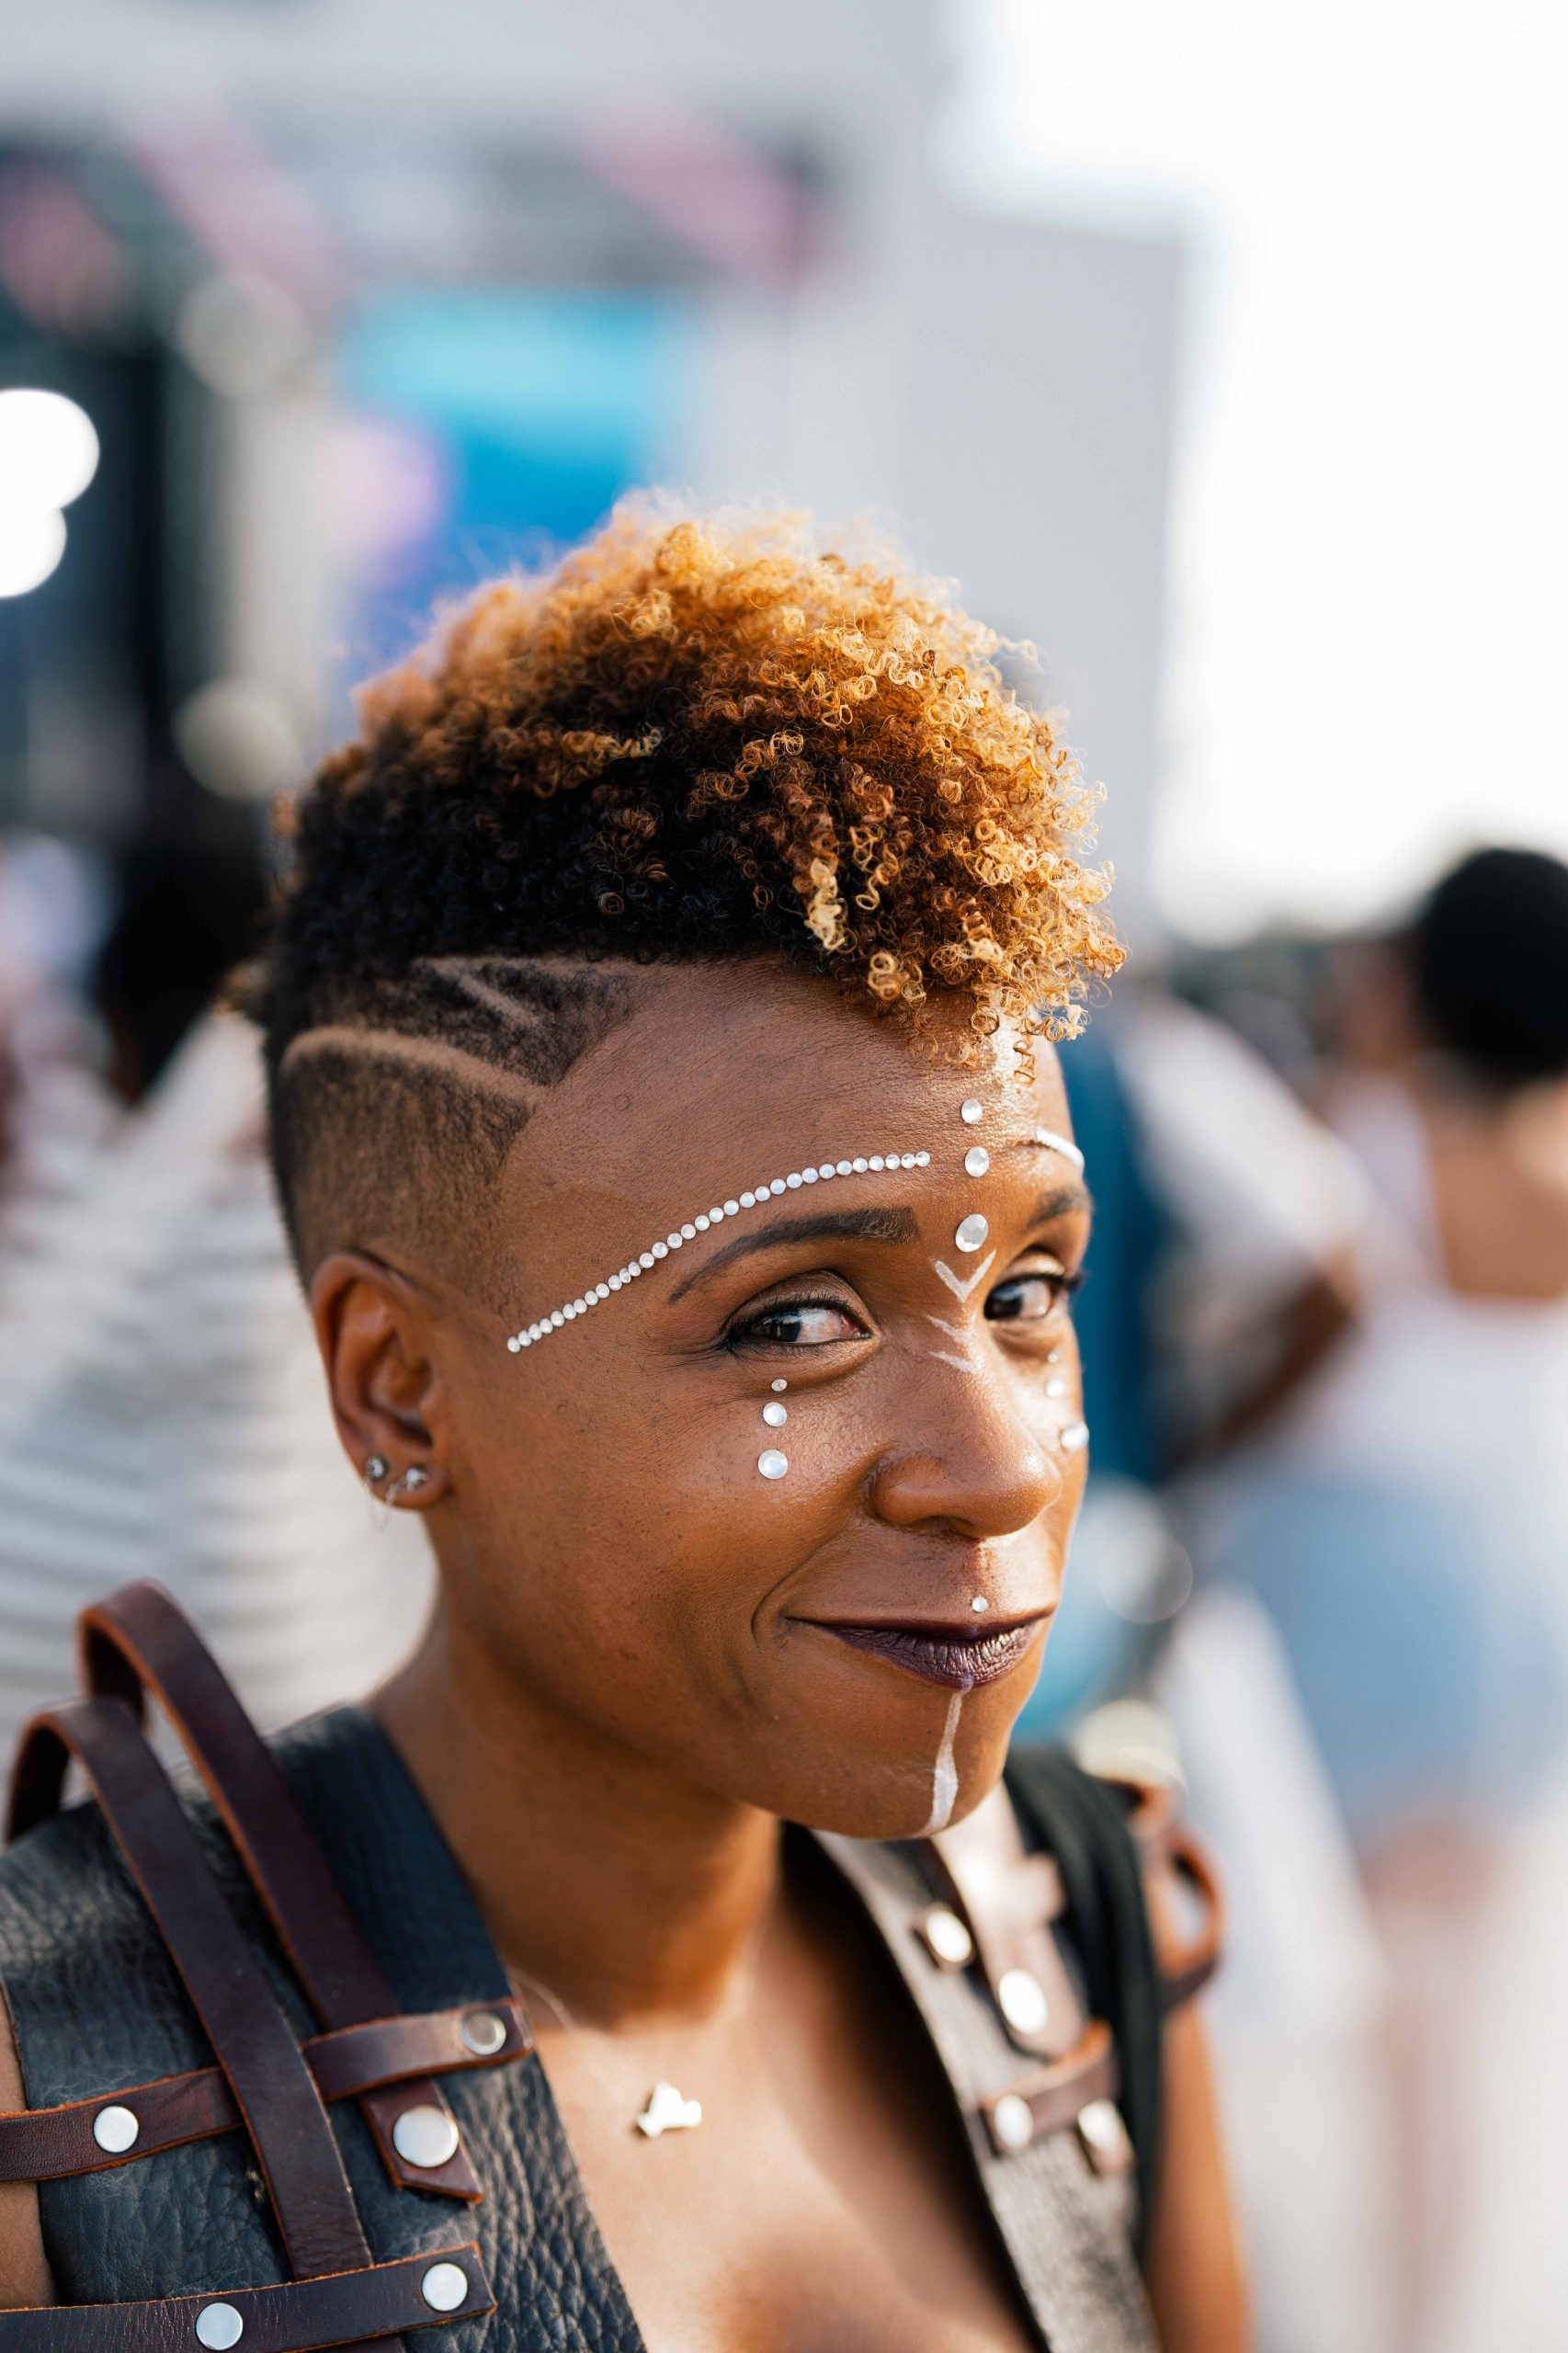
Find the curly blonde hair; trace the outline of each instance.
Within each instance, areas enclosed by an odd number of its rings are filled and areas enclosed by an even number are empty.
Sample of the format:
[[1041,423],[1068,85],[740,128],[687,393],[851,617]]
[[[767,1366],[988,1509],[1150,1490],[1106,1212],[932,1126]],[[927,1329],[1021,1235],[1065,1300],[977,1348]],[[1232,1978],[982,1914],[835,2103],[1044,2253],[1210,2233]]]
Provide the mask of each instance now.
[[[1049,717],[1026,706],[1002,677],[996,635],[963,614],[946,585],[915,575],[877,548],[825,549],[795,514],[681,516],[648,497],[623,502],[604,529],[547,575],[486,585],[406,663],[362,690],[358,736],[324,763],[291,814],[292,870],[282,891],[260,1006],[267,1029],[276,1151],[286,1205],[329,1086],[290,1105],[278,1080],[291,1044],[344,1025],[452,1040],[498,1063],[517,1048],[479,1036],[472,994],[457,1006],[452,959],[575,958],[585,965],[784,953],[836,978],[848,996],[926,1035],[933,1053],[971,1062],[1005,1019],[1024,1038],[1074,1033],[1087,989],[1118,968],[1122,954],[1103,908],[1108,876],[1085,859],[1096,798]],[[932,1008],[944,996],[969,1017],[937,1023]],[[346,1119],[340,1054],[332,1117]]]

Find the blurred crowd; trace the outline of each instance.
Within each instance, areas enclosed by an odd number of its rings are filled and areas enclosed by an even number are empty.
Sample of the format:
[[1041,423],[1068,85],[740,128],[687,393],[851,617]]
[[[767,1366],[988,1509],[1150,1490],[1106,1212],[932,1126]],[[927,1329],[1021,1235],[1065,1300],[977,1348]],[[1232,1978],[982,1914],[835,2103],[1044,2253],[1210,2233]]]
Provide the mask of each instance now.
[[[1307,944],[1226,961],[1133,983],[1062,1055],[1098,1212],[1079,1323],[1096,1459],[1063,1608],[1021,1733],[1071,1738],[1088,1760],[1176,1779],[1223,1859],[1233,1915],[1214,2024],[1265,2347],[1274,2353],[1556,2345],[1568,2334],[1568,2297],[1548,2207],[1568,2101],[1568,2047],[1552,1982],[1568,1871],[1568,870],[1548,856],[1494,847],[1471,855],[1379,936]],[[193,1607],[266,1722],[369,1688],[411,1638],[427,1593],[416,1522],[377,1515],[340,1457],[265,1165],[256,1042],[220,993],[254,940],[264,881],[255,820],[220,807],[177,838],[148,838],[103,870],[45,838],[16,839],[0,858],[0,1737],[67,1682],[71,1618],[85,1600],[131,1575],[155,1574]]]

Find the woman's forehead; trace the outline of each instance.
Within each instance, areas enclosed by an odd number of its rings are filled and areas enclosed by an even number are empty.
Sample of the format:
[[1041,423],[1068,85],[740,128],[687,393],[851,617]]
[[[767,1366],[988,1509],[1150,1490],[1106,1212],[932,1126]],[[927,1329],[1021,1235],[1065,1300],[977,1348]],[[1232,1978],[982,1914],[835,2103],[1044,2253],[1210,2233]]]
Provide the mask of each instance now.
[[[908,1151],[1044,1124],[1062,1133],[1069,1120],[1055,1052],[1037,1040],[1020,1054],[1012,1036],[983,1041],[974,1067],[956,1067],[903,1025],[847,1006],[818,977],[755,965],[681,967],[650,975],[635,1011],[540,1101],[515,1145],[507,1175],[533,1203],[555,1191],[665,1199],[683,1187],[755,1187],[822,1159]],[[938,1005],[932,1015],[937,1044],[960,1037],[968,1012]],[[980,1105],[980,1122],[963,1120],[964,1105]]]

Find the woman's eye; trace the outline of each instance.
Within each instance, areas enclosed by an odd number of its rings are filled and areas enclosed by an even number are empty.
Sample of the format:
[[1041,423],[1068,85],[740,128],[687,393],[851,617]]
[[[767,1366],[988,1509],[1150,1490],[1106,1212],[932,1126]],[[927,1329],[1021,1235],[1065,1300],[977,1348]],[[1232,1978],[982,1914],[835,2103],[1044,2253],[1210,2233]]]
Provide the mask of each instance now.
[[734,1335],[735,1339],[781,1347],[810,1347],[866,1337],[863,1327],[841,1308],[834,1304],[801,1302],[769,1308],[743,1325]]
[[1061,1271],[1024,1273],[1006,1279],[989,1294],[984,1312],[990,1320],[1029,1322],[1045,1320],[1053,1315],[1077,1284],[1075,1279]]

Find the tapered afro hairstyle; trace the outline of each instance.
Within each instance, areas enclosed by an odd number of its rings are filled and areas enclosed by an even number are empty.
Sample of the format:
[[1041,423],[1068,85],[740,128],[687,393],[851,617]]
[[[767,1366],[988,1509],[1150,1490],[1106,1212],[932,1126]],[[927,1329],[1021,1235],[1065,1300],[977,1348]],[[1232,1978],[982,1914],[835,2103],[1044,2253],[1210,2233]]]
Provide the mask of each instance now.
[[[1005,1019],[1027,1035],[1075,1031],[1085,993],[1121,961],[1103,905],[1108,877],[1084,860],[1095,797],[1051,722],[1003,682],[995,637],[960,610],[950,592],[874,549],[824,546],[801,517],[744,513],[692,517],[638,498],[549,574],[486,585],[410,660],[361,691],[358,735],[324,763],[288,817],[289,867],[255,1004],[265,1028],[275,1167],[302,1272],[333,1247],[414,1242],[451,1253],[540,1087],[557,1079],[636,1001],[637,967],[674,961],[784,957],[940,1051],[971,1061]],[[932,1021],[942,999],[968,1006],[966,1021]]]

